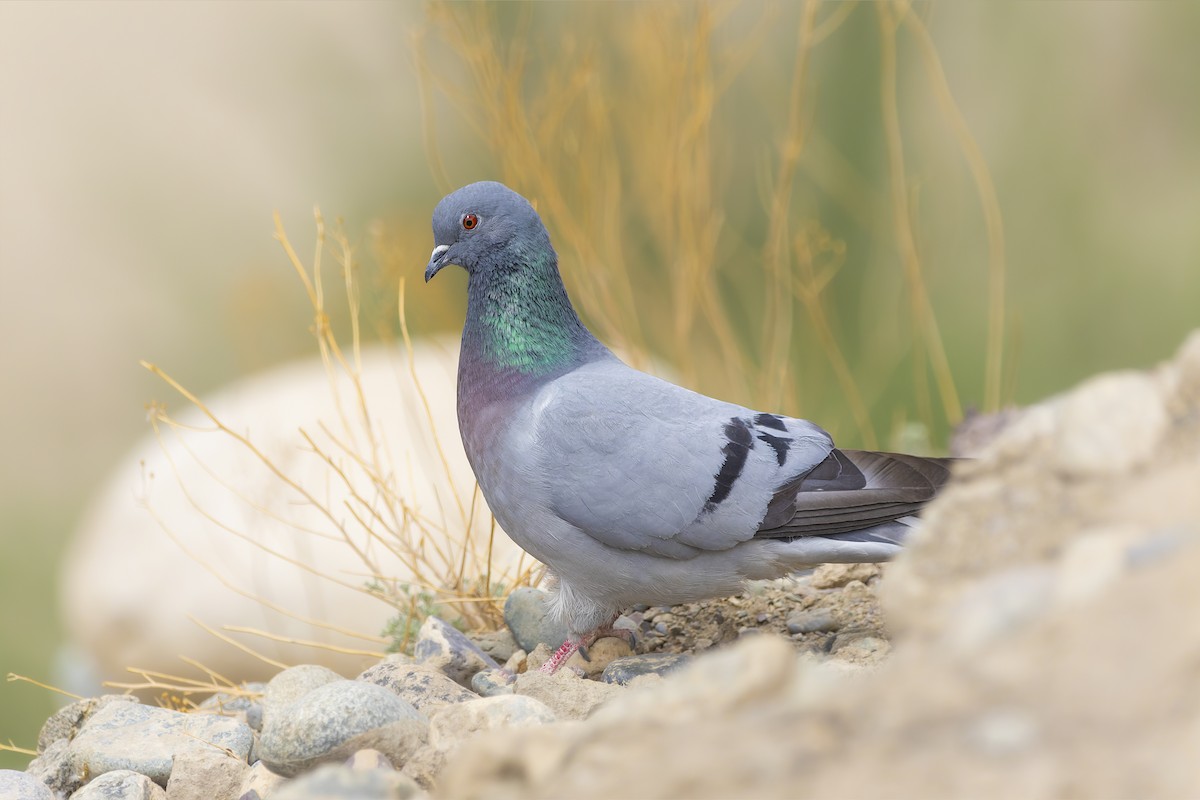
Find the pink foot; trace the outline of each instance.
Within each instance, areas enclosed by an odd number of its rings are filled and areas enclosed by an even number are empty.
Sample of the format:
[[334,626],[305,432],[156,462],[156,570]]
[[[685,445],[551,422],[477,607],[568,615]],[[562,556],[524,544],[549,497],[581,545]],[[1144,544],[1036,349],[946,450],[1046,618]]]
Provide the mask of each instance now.
[[552,675],[582,646],[582,640],[571,637],[566,640],[545,663],[541,666],[539,671],[543,674]]
[[624,638],[629,644],[631,649],[636,649],[636,636],[632,631],[625,629],[614,629],[611,621],[586,636],[582,637],[570,636],[547,661],[541,666],[540,671],[544,674],[554,674],[574,653],[579,652],[586,662],[591,660],[586,649],[598,639],[606,637]]

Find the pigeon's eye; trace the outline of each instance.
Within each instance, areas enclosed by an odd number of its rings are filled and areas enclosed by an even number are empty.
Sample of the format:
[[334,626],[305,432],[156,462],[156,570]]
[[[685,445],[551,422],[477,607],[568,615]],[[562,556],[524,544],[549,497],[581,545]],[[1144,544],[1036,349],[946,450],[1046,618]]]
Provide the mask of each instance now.
[[470,213],[463,216],[461,224],[464,229],[469,231],[477,227],[479,220],[477,214]]

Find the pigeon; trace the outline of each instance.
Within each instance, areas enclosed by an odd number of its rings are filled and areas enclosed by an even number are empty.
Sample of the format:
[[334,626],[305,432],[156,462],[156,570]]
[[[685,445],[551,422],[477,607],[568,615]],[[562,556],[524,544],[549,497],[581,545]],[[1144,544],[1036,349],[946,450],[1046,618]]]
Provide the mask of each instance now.
[[425,272],[426,283],[449,264],[466,269],[468,298],[457,379],[457,413],[463,444],[481,491],[500,526],[526,551],[548,566],[554,578],[550,606],[569,636],[541,669],[551,673],[600,635],[609,635],[620,610],[637,604],[670,605],[739,593],[747,580],[778,578],[820,563],[882,562],[896,553],[918,521],[915,515],[949,479],[951,460],[836,448],[830,435],[812,422],[775,413],[764,413],[697,393],[627,366],[586,328],[568,298],[547,229],[529,201],[499,182],[475,182],[440,200],[431,218],[435,245]]

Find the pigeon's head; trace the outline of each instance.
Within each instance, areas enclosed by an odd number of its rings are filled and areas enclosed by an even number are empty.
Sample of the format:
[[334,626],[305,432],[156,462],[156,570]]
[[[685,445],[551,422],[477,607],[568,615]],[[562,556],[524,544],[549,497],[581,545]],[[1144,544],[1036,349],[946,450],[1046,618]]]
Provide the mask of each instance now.
[[546,230],[535,210],[525,198],[498,182],[479,182],[462,187],[443,198],[434,210],[432,224],[435,243],[425,274],[426,283],[444,267],[451,264],[461,266],[471,274],[489,269],[494,265],[520,263],[552,251]]

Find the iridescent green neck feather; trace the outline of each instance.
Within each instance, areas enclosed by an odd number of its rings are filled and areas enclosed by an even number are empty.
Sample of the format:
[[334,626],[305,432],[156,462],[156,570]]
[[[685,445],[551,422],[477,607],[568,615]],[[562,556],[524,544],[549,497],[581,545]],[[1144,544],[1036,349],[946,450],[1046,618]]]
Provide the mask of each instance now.
[[608,351],[587,331],[571,305],[561,281],[553,254],[530,254],[517,263],[495,263],[486,268],[473,271],[470,278],[467,320],[463,336],[462,361],[465,368],[491,373],[505,384],[524,384],[564,372]]

